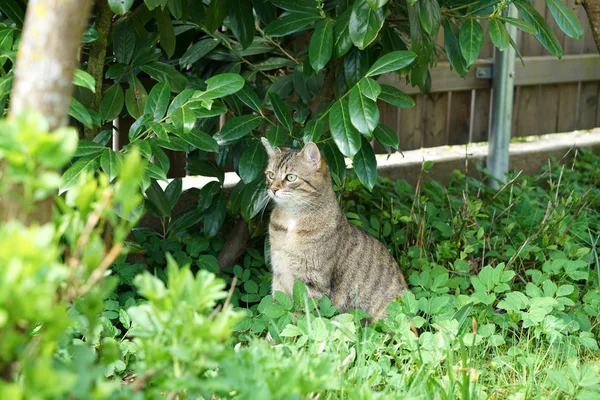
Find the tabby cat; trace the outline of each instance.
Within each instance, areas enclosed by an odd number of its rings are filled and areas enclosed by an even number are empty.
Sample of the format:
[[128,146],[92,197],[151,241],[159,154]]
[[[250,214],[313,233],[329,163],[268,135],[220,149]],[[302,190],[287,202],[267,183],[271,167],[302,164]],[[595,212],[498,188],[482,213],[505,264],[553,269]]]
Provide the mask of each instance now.
[[287,148],[273,148],[264,137],[263,143],[269,156],[268,166],[265,172],[269,196],[274,202],[269,228],[270,256],[273,269],[273,292],[282,291],[291,297],[294,281],[299,278],[307,287],[312,297],[318,299],[326,294],[340,311],[359,308],[369,313],[372,321],[384,317],[387,304],[402,294],[407,288],[405,280],[396,262],[384,245],[374,238],[348,222],[335,197],[329,172],[324,158],[315,144],[309,141],[301,151]]

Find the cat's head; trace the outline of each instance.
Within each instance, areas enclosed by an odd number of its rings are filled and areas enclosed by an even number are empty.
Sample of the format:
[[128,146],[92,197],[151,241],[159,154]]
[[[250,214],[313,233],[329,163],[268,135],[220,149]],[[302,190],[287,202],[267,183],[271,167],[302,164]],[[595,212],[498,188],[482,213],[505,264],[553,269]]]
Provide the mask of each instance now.
[[311,142],[307,143],[301,151],[287,148],[272,147],[266,138],[261,139],[269,157],[268,165],[265,171],[268,194],[278,205],[303,208],[301,206],[331,189],[329,173],[324,158],[315,143]]

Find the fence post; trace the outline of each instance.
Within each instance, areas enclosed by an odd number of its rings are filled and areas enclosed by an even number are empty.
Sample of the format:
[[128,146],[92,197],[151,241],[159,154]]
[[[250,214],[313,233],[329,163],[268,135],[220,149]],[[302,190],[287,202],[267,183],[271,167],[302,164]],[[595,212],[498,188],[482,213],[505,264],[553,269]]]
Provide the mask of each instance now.
[[[493,92],[489,136],[489,142],[487,164],[487,168],[495,179],[490,179],[487,185],[498,190],[499,185],[498,181],[505,182],[509,164],[509,146],[511,135],[515,72],[515,49],[510,45],[502,52],[495,47],[494,51]],[[510,36],[516,44],[517,37],[515,25],[506,24]],[[515,6],[511,5],[509,9],[509,17],[518,18]]]

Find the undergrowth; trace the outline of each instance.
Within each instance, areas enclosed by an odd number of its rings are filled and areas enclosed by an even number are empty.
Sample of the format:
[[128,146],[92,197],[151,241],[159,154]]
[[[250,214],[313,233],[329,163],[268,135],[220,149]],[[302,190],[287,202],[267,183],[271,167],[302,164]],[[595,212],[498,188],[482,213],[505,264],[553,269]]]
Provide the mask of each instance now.
[[[415,189],[403,181],[380,180],[370,193],[357,180],[347,176],[343,188],[337,187],[341,203],[350,221],[384,242],[396,256],[412,290],[388,307],[388,318],[366,328],[360,325],[361,311],[339,314],[326,297],[317,302],[307,299],[305,288],[297,281],[292,300],[282,293],[270,294],[270,269],[264,256],[265,241],[261,235],[252,239],[240,264],[219,272],[230,291],[226,303],[234,306],[237,315],[232,342],[236,354],[209,371],[203,392],[238,398],[464,398],[597,398],[600,394],[600,361],[598,357],[598,314],[600,310],[600,267],[598,256],[600,225],[600,158],[587,150],[578,150],[573,161],[562,163],[553,159],[534,177],[515,175],[498,191],[489,189],[482,181],[454,172],[448,188],[426,178],[426,169]],[[163,239],[160,233],[142,229],[133,233],[144,250],[150,271],[165,280],[165,253],[170,253],[179,264],[219,273],[217,255],[224,243],[224,233],[209,241],[201,232],[187,232]],[[132,284],[135,273],[149,268],[141,264],[131,265],[122,260],[114,268],[122,283],[104,315],[109,325],[123,326],[121,310],[142,302]],[[125,373],[129,368],[124,361],[116,370],[117,375]],[[125,350],[123,356],[138,357],[133,350]],[[113,329],[115,338],[122,334],[122,329]]]

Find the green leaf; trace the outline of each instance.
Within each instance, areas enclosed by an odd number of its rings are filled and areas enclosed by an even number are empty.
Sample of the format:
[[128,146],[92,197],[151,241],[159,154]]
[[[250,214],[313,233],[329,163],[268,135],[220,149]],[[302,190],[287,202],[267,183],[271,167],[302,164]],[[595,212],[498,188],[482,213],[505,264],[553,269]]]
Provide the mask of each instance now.
[[160,62],[154,62],[147,64],[140,67],[141,70],[147,73],[154,79],[160,82],[168,81],[170,84],[173,92],[178,93],[184,90],[187,82],[187,78],[183,74],[178,71],[171,65]]
[[333,28],[333,58],[336,59],[342,56],[347,53],[350,49],[352,45],[352,41],[350,37],[349,24],[352,11],[351,6],[343,13],[338,17]]
[[177,108],[181,107],[188,102],[191,97],[196,93],[196,91],[192,89],[185,89],[174,98],[169,106],[168,111],[167,109],[167,114],[170,114],[174,112]]
[[160,214],[161,217],[163,218],[171,216],[172,209],[170,203],[162,189],[155,179],[152,179],[150,185],[145,193],[148,200]]
[[379,75],[384,73],[389,72],[395,71],[403,68],[411,64],[415,60],[416,56],[415,52],[409,51],[394,51],[384,55],[375,62],[368,71],[366,77]]
[[340,152],[337,146],[330,141],[328,141],[323,144],[322,151],[325,156],[326,162],[330,171],[334,174],[343,182],[345,176],[346,170],[346,165],[344,157]]
[[168,0],[167,5],[169,10],[175,19],[182,19],[183,15],[183,1],[185,0]]
[[183,55],[179,61],[180,66],[188,66],[193,64],[212,51],[218,44],[218,40],[214,39],[205,39],[196,43],[189,48]]
[[293,127],[293,124],[289,109],[283,100],[279,96],[279,95],[273,92],[268,93],[269,100],[270,100],[276,117],[279,122],[287,129],[291,131]]
[[108,2],[109,6],[114,13],[118,15],[123,15],[128,12],[131,7],[133,3],[133,0],[108,0]]
[[441,13],[440,6],[437,0],[419,0],[419,19],[424,30],[434,38],[439,29],[441,21]]
[[501,51],[503,51],[508,47],[509,43],[509,35],[507,30],[503,22],[496,18],[489,21],[489,34],[493,44]]
[[373,130],[378,124],[380,114],[376,102],[363,95],[359,84],[357,85],[350,91],[348,104],[349,106],[350,119],[355,128],[362,134],[370,136]]
[[276,18],[277,11],[274,5],[268,0],[251,0],[254,7],[254,10],[258,18],[262,23],[266,25]]
[[22,28],[24,23],[25,14],[25,10],[19,4],[16,0],[3,0],[0,3],[0,9],[4,15],[16,24],[18,28]]
[[327,21],[320,21],[316,24],[316,28],[311,38],[309,46],[309,52],[308,52],[310,63],[314,70],[317,72],[324,68],[331,58],[333,50],[333,27],[331,22]]
[[144,0],[144,2],[150,11],[154,9],[162,4],[164,5],[164,0]]
[[562,49],[558,39],[543,17],[529,4],[523,1],[516,1],[514,4],[519,12],[524,21],[535,27],[537,31],[536,38],[548,51],[559,58],[562,58]]
[[135,33],[133,25],[130,21],[126,21],[115,26],[113,33],[113,50],[117,62],[119,63],[128,65],[131,61],[135,49],[136,41]]
[[227,203],[225,194],[221,190],[221,193],[216,197],[211,206],[206,212],[206,215],[204,221],[204,232],[207,237],[213,237],[217,235],[221,228],[224,222],[226,214],[226,203]]
[[272,37],[279,37],[286,36],[301,30],[302,29],[321,18],[317,15],[312,15],[291,13],[272,22],[266,26],[264,31],[265,35]]
[[210,109],[205,108],[200,102],[189,102],[188,105],[190,109],[194,111],[196,118],[200,119],[205,118],[209,118],[221,115],[228,111],[227,107],[221,102],[217,102],[213,103]]
[[102,121],[111,121],[117,118],[121,112],[125,103],[125,96],[123,93],[123,88],[117,83],[109,88],[100,102],[100,106],[99,110]]
[[253,7],[249,0],[236,0],[229,2],[229,19],[232,32],[242,46],[242,48],[247,48],[253,41],[255,33],[255,23],[254,16],[252,11]]
[[167,182],[168,180],[166,175],[164,171],[159,167],[155,164],[149,161],[148,160],[145,164],[145,172],[148,178],[162,181]]
[[374,10],[376,10],[382,7],[386,4],[387,4],[389,0],[366,0],[370,7]]
[[375,184],[377,173],[377,164],[375,155],[368,139],[362,136],[362,144],[358,153],[353,158],[353,166],[356,173],[363,185],[371,191]]
[[467,74],[468,70],[466,66],[465,61],[461,53],[458,35],[459,34],[458,27],[447,18],[443,18],[444,36],[444,41],[446,53],[449,61],[451,65],[461,76],[465,76]]
[[155,11],[155,14],[157,21],[160,38],[160,44],[168,58],[172,57],[175,51],[176,42],[176,38],[169,11],[166,9],[162,10],[158,7]]
[[398,150],[399,146],[399,139],[397,134],[393,130],[386,126],[380,123],[374,130],[373,133],[374,137],[384,146],[388,146]]
[[224,19],[227,14],[227,11],[229,7],[229,0],[211,0],[210,4],[206,12],[206,26],[210,34],[222,26]]
[[149,125],[149,129],[156,134],[157,137],[162,140],[169,141],[169,137],[167,131],[163,125],[157,122],[151,122]]
[[240,158],[238,170],[240,177],[245,183],[249,183],[258,178],[262,178],[266,165],[267,159],[267,155],[264,147],[261,143],[254,141],[245,149]]
[[352,12],[350,17],[349,26],[350,37],[355,46],[362,50],[374,41],[377,36],[379,31],[383,25],[385,17],[385,12],[384,8],[373,10],[365,0],[356,0],[352,8]]
[[376,101],[378,97],[381,92],[381,85],[376,81],[367,77],[360,80],[358,84],[363,95],[372,100]]
[[398,89],[392,86],[381,84],[381,92],[378,97],[379,99],[397,107],[402,108],[407,108],[414,107],[415,103],[414,99]]
[[201,131],[197,129],[192,129],[187,132],[176,134],[188,143],[197,148],[204,151],[211,152],[215,152],[215,153],[219,151],[219,146],[215,139],[206,133]]
[[267,0],[283,10],[306,14],[318,16],[319,12],[316,0]]
[[283,67],[296,65],[292,61],[286,58],[276,57],[270,57],[270,58],[254,63],[254,67],[260,71],[266,71],[283,68]]
[[322,135],[325,130],[326,126],[326,121],[322,119],[314,119],[308,121],[303,131],[303,139],[304,143],[313,142],[317,142]]
[[101,153],[98,154],[87,156],[80,158],[71,165],[63,174],[61,178],[61,183],[59,193],[60,194],[74,186],[78,183],[81,176],[86,173],[90,171],[95,171],[99,167],[100,163],[100,157]]
[[125,101],[126,107],[130,115],[136,119],[143,115],[148,95],[145,89],[139,79],[133,75],[130,75],[129,81],[130,85],[125,94]]
[[86,140],[79,140],[76,152],[74,157],[80,157],[90,155],[96,155],[102,153],[106,147],[98,143],[92,141]]
[[275,147],[279,146],[283,144],[288,140],[289,136],[288,131],[284,128],[280,126],[275,126],[271,125],[266,129],[265,136],[271,145],[271,146]]
[[244,78],[238,74],[230,73],[225,73],[223,74],[216,75],[206,80],[207,87],[206,91],[201,93],[200,97],[207,99],[214,99],[219,98],[236,93],[237,92],[242,89],[245,83]]
[[351,158],[359,151],[361,144],[361,138],[360,134],[353,125],[350,119],[350,115],[347,102],[338,99],[331,107],[329,115],[329,122],[332,138],[343,155]]
[[111,181],[116,178],[119,173],[122,163],[121,159],[117,156],[119,155],[112,150],[113,149],[105,148],[101,156],[100,161],[100,165],[102,169],[108,176]]
[[262,124],[262,117],[254,115],[246,115],[227,119],[216,139],[220,145],[240,139]]
[[164,193],[168,200],[170,205],[170,208],[173,209],[177,203],[182,193],[182,178],[176,178],[169,183],[165,189]]
[[551,13],[561,30],[568,36],[577,39],[581,39],[583,35],[583,30],[579,21],[572,9],[571,9],[560,0],[546,0],[546,3]]
[[91,90],[94,94],[96,90],[95,86],[96,82],[92,75],[78,68],[77,68],[74,73],[73,83],[78,86],[86,88]]
[[153,115],[155,121],[159,121],[165,116],[169,103],[171,92],[171,88],[169,82],[160,82],[154,86],[151,90],[146,102],[144,110],[144,114],[149,114]]
[[170,115],[170,119],[175,126],[175,130],[177,134],[188,133],[192,130],[196,121],[196,117],[193,111],[188,107],[179,107]]
[[515,26],[519,29],[526,33],[532,34],[533,35],[537,34],[537,30],[535,27],[528,23],[518,19],[510,17],[499,17],[501,20],[507,23],[511,24]]
[[261,103],[259,98],[255,91],[251,87],[246,84],[237,92],[235,94],[242,102],[251,108],[255,111],[261,113]]
[[476,61],[480,53],[484,39],[484,31],[480,24],[474,19],[467,19],[463,24],[459,36],[459,42],[462,55],[466,62],[468,67]]
[[69,115],[71,116],[80,122],[85,126],[89,128],[93,127],[94,122],[90,113],[86,107],[85,107],[78,101],[72,97],[69,109]]

